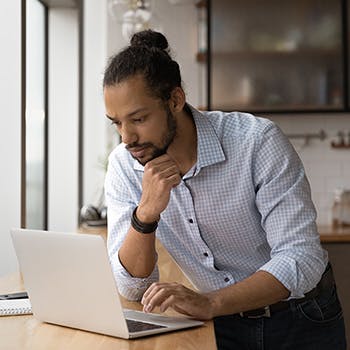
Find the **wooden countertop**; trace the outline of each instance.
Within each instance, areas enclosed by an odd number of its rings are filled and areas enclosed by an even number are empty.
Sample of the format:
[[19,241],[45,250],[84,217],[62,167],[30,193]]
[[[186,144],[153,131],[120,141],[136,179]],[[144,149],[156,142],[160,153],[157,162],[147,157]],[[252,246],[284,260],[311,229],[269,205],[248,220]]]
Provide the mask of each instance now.
[[[204,326],[196,329],[176,332],[158,336],[150,337],[140,340],[134,340],[128,341],[121,339],[106,336],[58,326],[41,323],[32,316],[22,316],[0,317],[0,333],[1,343],[4,348],[13,349],[55,349],[59,350],[63,347],[68,350],[74,350],[91,348],[101,350],[106,350],[119,348],[136,350],[141,349],[171,348],[172,349],[198,349],[198,345],[203,349],[211,350],[216,348],[213,325],[209,320]],[[160,252],[159,258],[161,263],[161,276],[163,281],[170,281],[177,280],[186,285],[191,286],[189,282],[174,263],[173,263],[165,249],[157,242],[159,252]],[[343,243],[350,242],[350,227],[336,228],[319,225],[319,230],[322,243]],[[0,278],[0,292],[5,293],[22,290],[23,286],[19,273]],[[106,227],[99,227],[91,228],[83,227],[78,231],[99,234],[106,237]],[[137,303],[130,303],[123,300],[124,306],[134,308],[141,308]]]
[[[69,328],[39,322],[31,315],[27,316],[14,316],[0,317],[0,349],[43,350],[59,350],[63,349],[68,350],[88,349],[103,350],[121,349],[126,350],[162,349],[183,350],[193,350],[197,349],[210,350],[216,349],[213,321],[208,321],[201,327],[133,340],[126,340]],[[190,283],[177,266],[172,260],[167,252],[159,242],[157,242],[158,258],[160,265],[159,269],[162,282],[170,282],[177,281],[191,288]],[[14,274],[0,278],[0,294],[23,290],[23,283],[19,272]],[[100,234],[106,238],[106,227],[100,227],[90,228],[82,227],[78,231],[86,233]],[[124,307],[134,309],[141,309],[141,304],[134,302],[130,302],[121,297],[122,303]],[[169,314],[177,314],[169,309]]]
[[320,235],[321,241],[323,243],[349,243],[350,241],[350,226],[346,227],[333,227],[330,225],[319,225],[318,227]]
[[[335,228],[330,225],[318,225],[318,229],[320,234],[320,238],[322,243],[345,243],[350,242],[350,226],[346,227],[339,227]],[[106,231],[106,227],[91,227],[85,226],[80,228],[80,232],[102,234],[105,238],[107,234]]]
[[[216,345],[213,325],[212,321],[208,321],[202,327],[158,335],[132,340],[126,340],[109,336],[41,322],[36,319],[31,315],[22,315],[20,316],[4,316],[0,317],[0,349],[27,350],[85,350],[89,349],[98,350],[113,350],[117,349],[130,350],[161,349],[184,350],[194,350],[198,349],[209,350],[216,349]],[[23,283],[19,273],[15,273],[7,276],[0,277],[0,294],[23,290]],[[140,304],[135,302],[128,302],[122,298],[122,303],[124,307],[135,309],[141,309]]]

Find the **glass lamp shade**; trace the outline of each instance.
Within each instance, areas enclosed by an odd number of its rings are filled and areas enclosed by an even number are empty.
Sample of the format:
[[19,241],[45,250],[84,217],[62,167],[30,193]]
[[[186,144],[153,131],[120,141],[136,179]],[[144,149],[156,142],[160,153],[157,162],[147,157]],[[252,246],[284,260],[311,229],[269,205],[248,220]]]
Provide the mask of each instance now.
[[146,9],[139,8],[135,10],[130,10],[124,13],[122,21],[122,34],[125,40],[129,41],[132,35],[137,32],[148,29],[151,27],[150,23],[152,15],[150,11]]
[[108,9],[109,13],[113,20],[120,22],[122,21],[123,14],[130,9],[131,1],[127,0],[109,0],[108,5]]
[[122,25],[122,32],[123,38],[128,42],[134,33],[148,29],[153,29],[157,31],[161,31],[157,15],[150,9],[154,7],[151,4],[152,0],[109,0],[108,6],[111,17]]

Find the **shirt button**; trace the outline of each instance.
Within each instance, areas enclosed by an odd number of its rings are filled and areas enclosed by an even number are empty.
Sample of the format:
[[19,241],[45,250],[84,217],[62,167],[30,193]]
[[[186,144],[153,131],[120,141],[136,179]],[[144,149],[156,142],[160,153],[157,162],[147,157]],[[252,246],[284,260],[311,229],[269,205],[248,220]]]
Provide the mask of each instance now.
[[202,254],[206,257],[208,257],[208,253],[206,252]]
[[192,224],[194,222],[193,219],[189,218],[191,219],[188,219],[188,222]]
[[224,280],[225,282],[229,282],[230,280],[227,276]]

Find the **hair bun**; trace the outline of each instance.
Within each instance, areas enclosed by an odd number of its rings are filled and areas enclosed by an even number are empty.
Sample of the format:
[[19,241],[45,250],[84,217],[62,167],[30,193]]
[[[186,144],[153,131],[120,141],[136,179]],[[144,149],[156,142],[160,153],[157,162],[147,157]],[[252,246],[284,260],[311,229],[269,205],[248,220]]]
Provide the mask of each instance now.
[[130,41],[130,45],[133,46],[145,46],[151,48],[157,48],[161,50],[165,50],[165,52],[168,48],[168,42],[164,35],[158,32],[151,30],[143,30],[145,31],[138,32],[133,35]]

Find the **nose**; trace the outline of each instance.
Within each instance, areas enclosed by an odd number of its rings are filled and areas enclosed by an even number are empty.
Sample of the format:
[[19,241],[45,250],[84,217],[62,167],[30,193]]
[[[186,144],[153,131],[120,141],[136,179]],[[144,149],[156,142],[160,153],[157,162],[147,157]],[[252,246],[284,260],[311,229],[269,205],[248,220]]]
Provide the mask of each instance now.
[[125,125],[124,124],[120,130],[120,135],[123,143],[127,144],[131,144],[137,141],[138,138],[136,133],[133,127],[131,126]]

